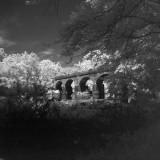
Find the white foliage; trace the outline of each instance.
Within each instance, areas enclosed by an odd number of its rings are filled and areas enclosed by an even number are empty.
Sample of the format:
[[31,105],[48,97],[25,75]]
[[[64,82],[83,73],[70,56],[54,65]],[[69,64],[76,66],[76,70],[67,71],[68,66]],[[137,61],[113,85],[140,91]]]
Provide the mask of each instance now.
[[60,91],[59,90],[55,90],[49,89],[46,95],[48,99],[57,98],[59,98],[60,94]]
[[75,81],[74,80],[71,84],[72,89],[74,89],[76,85]]
[[91,79],[87,80],[86,85],[87,87],[88,85],[89,90],[92,91],[93,91],[93,87],[94,83],[93,80],[89,80]]
[[59,74],[61,70],[61,67],[58,62],[56,65],[56,63],[51,61],[47,59],[48,60],[42,60],[39,65],[40,67],[40,73],[41,77],[39,78],[43,81],[47,81],[45,82],[50,81],[52,82],[55,76]]
[[20,80],[33,81],[37,80],[38,75],[39,73],[39,69],[38,62],[39,60],[36,54],[34,53],[29,54],[26,52],[25,52],[21,54],[14,54],[8,55],[0,62],[1,70],[1,74],[4,76],[8,77],[12,79]]
[[99,50],[95,50],[95,51],[90,52],[83,57],[82,62],[77,63],[79,64],[74,64],[74,68],[75,67],[81,70],[82,71],[94,70],[101,66],[105,64],[108,59],[110,59],[110,55],[109,55],[105,53],[103,53]]

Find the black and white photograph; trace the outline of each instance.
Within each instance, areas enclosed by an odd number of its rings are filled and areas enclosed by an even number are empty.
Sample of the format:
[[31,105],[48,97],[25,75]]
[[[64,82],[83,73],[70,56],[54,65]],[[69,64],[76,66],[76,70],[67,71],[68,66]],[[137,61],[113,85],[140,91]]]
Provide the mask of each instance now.
[[0,0],[0,160],[160,160],[160,0]]

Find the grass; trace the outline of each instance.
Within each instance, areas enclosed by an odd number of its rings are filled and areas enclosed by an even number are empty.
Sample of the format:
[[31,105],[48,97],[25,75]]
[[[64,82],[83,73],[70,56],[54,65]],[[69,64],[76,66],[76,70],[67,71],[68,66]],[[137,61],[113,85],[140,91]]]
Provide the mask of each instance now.
[[[40,110],[34,110],[31,105],[27,106],[10,106],[11,110],[9,112],[3,107],[0,113],[0,159],[7,160],[30,160],[34,159],[43,160],[48,160],[52,159],[57,160],[65,159],[84,160],[148,160],[159,160],[160,158],[159,150],[160,146],[160,126],[159,117],[160,113],[159,108],[160,104],[156,103],[146,104],[142,106],[124,105],[106,105],[102,103],[98,105],[87,104],[67,106],[62,104],[56,103],[51,106],[47,112],[46,117],[38,116],[40,117],[34,117],[37,111],[41,114]],[[56,104],[59,109],[57,114],[54,109]]]
[[160,158],[160,151],[159,153],[160,145],[160,122],[156,123],[158,124],[153,124],[145,128],[141,129],[137,131],[133,134],[129,134],[125,133],[126,134],[120,134],[116,139],[116,136],[111,136],[107,143],[105,149],[95,150],[84,156],[81,155],[77,156],[77,160],[100,160],[98,159],[105,160],[159,160]]

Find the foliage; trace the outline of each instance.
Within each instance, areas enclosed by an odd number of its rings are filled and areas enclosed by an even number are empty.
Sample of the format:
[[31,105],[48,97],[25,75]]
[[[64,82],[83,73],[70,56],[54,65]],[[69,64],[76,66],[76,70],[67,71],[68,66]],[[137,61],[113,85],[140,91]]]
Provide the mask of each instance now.
[[127,1],[123,0],[116,0],[112,1],[108,0],[91,0],[85,2],[81,5],[79,10],[73,14],[76,16],[71,16],[70,21],[62,33],[62,39],[64,43],[66,51],[65,53],[68,55],[67,51],[71,51],[70,54],[74,54],[73,51],[77,50],[83,47],[87,47],[87,51],[92,51],[96,49],[107,49],[113,53],[118,50],[122,52],[123,56],[129,56],[137,54],[142,54],[135,51],[145,51],[150,48],[154,50],[158,47],[159,39],[159,14],[160,14],[158,9],[160,4],[156,1],[146,0],[137,0],[135,1],[131,0]]
[[57,63],[51,61],[47,59],[48,60],[43,60],[39,63],[40,69],[40,80],[43,84],[44,85],[48,86],[46,87],[51,87],[55,77],[59,75],[60,75],[61,71],[62,73],[62,68],[59,63],[55,64]]
[[[35,113],[30,104],[23,107],[21,106],[17,111],[12,111],[6,115],[7,117],[2,121],[3,116],[0,111],[1,122],[0,120],[1,134],[1,143],[0,147],[3,152],[8,158],[8,151],[16,146],[17,150],[11,157],[20,157],[24,158],[24,153],[26,149],[35,152],[38,146],[40,157],[42,149],[47,151],[42,155],[44,156],[51,157],[48,155],[53,155],[51,159],[55,158],[55,154],[51,154],[58,149],[60,152],[63,151],[65,158],[73,159],[73,152],[77,159],[118,159],[156,159],[159,154],[159,137],[160,133],[159,127],[159,123],[149,128],[149,132],[145,130],[145,119],[155,118],[155,114],[149,112],[152,110],[156,113],[159,120],[159,104],[155,107],[154,103],[150,106],[148,111],[146,111],[145,106],[139,107],[133,107],[129,105],[125,106],[103,106],[103,104],[96,105],[103,110],[101,110],[89,104],[81,105],[76,105],[71,107],[59,105],[60,111],[60,118],[53,118],[55,112],[52,107],[49,112],[49,118],[46,114],[47,119],[42,119],[38,116],[35,117]],[[26,155],[31,159],[35,159],[35,155],[29,154],[27,151]],[[68,157],[68,151],[71,152],[71,156]],[[19,151],[23,151],[22,155]],[[61,156],[57,158],[61,159]],[[75,150],[75,145],[76,147],[76,153]],[[64,153],[65,149],[67,152]]]
[[26,94],[24,93],[31,94],[38,94],[38,92],[42,92],[39,90],[43,90],[44,93],[44,89],[52,86],[55,76],[59,75],[61,72],[61,66],[58,62],[57,64],[49,60],[44,60],[40,61],[38,57],[35,53],[27,54],[29,53],[25,52],[21,54],[11,54],[9,55],[4,52],[4,49],[1,49],[1,52],[2,60],[0,63],[0,82],[1,88],[5,93],[5,95],[7,95],[7,91],[10,96],[12,91],[17,93],[14,95],[21,94]]
[[39,66],[38,62],[39,60],[36,54],[33,53],[29,54],[26,52],[25,52],[21,54],[14,54],[5,56],[2,62],[0,62],[1,68],[1,76],[5,77],[9,80],[7,80],[11,85],[15,82],[19,82],[19,81],[28,83],[32,83],[37,81],[39,76]]
[[91,51],[85,55],[82,59],[82,62],[77,63],[79,64],[74,64],[74,67],[81,71],[96,70],[100,70],[101,67],[105,65],[104,64],[108,63],[108,68],[109,70],[110,61],[109,63],[110,59],[110,55],[105,53],[103,53],[99,50],[96,50],[92,51],[91,53]]
[[[108,68],[108,62],[111,62],[110,70],[112,74],[109,78],[111,83],[118,88],[120,88],[126,84],[128,88],[134,88],[135,83],[139,91],[148,90],[153,93],[158,92],[159,90],[159,81],[157,81],[157,72],[160,67],[159,59],[160,57],[159,51],[160,51],[159,45],[160,41],[160,24],[159,26],[160,18],[159,20],[160,14],[159,9],[160,5],[159,1],[147,0],[112,0],[86,0],[80,7],[79,9],[70,16],[70,21],[64,29],[62,33],[60,38],[64,45],[64,50],[63,55],[73,56],[74,52],[79,50],[84,49],[86,53],[94,51],[98,49],[103,53],[106,53],[110,55],[110,61],[106,61],[103,67],[106,71]],[[94,64],[87,60],[82,63],[78,64],[85,70],[83,66],[91,66],[91,68],[95,68]],[[121,70],[117,71],[118,70],[121,65],[125,66]],[[116,87],[115,88],[111,88],[113,93]],[[95,53],[96,57],[99,54]]]

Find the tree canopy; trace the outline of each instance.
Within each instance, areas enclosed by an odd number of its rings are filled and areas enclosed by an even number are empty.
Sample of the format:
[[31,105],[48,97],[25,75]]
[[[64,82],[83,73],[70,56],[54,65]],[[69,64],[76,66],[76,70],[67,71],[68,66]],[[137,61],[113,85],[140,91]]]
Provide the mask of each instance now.
[[[160,67],[160,60],[159,62],[160,54],[160,1],[158,0],[85,0],[77,11],[71,14],[70,19],[61,34],[60,38],[63,43],[64,47],[63,55],[68,56],[72,56],[77,51],[85,50],[83,54],[96,50],[101,50],[101,53],[106,53],[111,55],[112,69],[112,76],[111,81],[117,79],[117,81],[127,79],[130,81],[134,81],[136,80],[139,84],[140,88],[148,88],[153,91],[156,87],[157,81],[155,83],[155,76],[157,73],[157,71]],[[123,66],[123,70],[115,72],[119,66]],[[108,62],[104,65],[108,65]],[[134,66],[136,69],[133,70]]]
[[40,61],[37,55],[38,54],[33,53],[29,54],[26,52],[19,54],[13,54],[9,55],[5,53],[3,49],[1,49],[2,62],[0,62],[0,77],[3,82],[4,80],[4,83],[2,83],[6,86],[11,87],[16,83],[19,83],[23,85],[27,85],[40,84],[45,85],[52,84],[54,80],[55,76],[59,75],[61,72],[61,68],[62,68],[59,63],[56,63],[49,60],[44,60]]
[[132,56],[133,54],[136,55],[136,53],[141,54],[143,51],[142,56],[147,50],[151,49],[155,51],[156,48],[159,43],[160,23],[160,9],[159,11],[160,3],[158,0],[118,0],[86,0],[81,6],[79,10],[70,16],[70,20],[68,24],[65,28],[61,35],[61,39],[64,43],[65,50],[63,55],[72,55],[76,51],[82,48],[86,48],[87,53],[98,48],[103,49],[114,52],[118,50],[122,52],[124,57]]
[[90,52],[83,57],[81,63],[79,60],[79,63],[75,64],[74,65],[75,68],[79,68],[77,69],[81,71],[96,70],[99,70],[101,67],[102,66],[107,62],[109,63],[111,61],[110,56],[110,55],[105,54],[107,53],[101,53],[101,51],[100,50],[97,50]]

